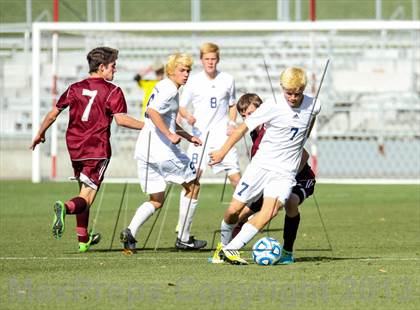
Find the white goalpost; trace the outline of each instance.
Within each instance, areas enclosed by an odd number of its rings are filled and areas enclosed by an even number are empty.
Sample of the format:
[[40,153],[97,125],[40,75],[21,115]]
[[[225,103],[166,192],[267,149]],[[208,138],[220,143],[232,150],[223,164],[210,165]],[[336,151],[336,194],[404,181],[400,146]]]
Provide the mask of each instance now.
[[[301,66],[307,69],[309,80],[308,93],[316,91],[309,86],[317,80],[327,57],[331,60],[331,68],[320,96],[323,106],[314,134],[316,138],[309,141],[307,145],[318,165],[319,178],[327,180],[353,179],[357,181],[398,179],[404,181],[416,179],[420,172],[420,162],[416,157],[420,151],[418,144],[420,129],[412,128],[420,119],[420,105],[417,97],[420,92],[420,69],[419,40],[420,24],[416,21],[345,21],[280,22],[175,22],[139,23],[34,23],[32,30],[32,135],[36,136],[42,117],[58,94],[51,94],[53,75],[57,75],[57,93],[61,94],[68,85],[87,76],[86,53],[98,45],[107,45],[120,50],[115,83],[123,89],[129,106],[129,114],[140,118],[141,91],[132,79],[140,67],[146,67],[158,59],[162,62],[173,52],[180,51],[192,54],[195,60],[193,73],[200,69],[198,52],[201,44],[209,41],[217,43],[221,49],[220,69],[235,76],[238,99],[244,92],[254,92],[265,98],[272,97],[269,82],[264,70],[263,58],[267,60],[274,88],[278,88],[278,74],[287,66]],[[47,141],[51,147],[50,152],[37,147],[32,154],[32,181],[36,183],[44,179],[64,179],[72,173],[64,143],[64,134],[67,120],[63,114],[57,122],[57,127]],[[131,155],[138,132],[121,129],[113,133],[113,156],[106,180],[136,180],[136,168]],[[239,146],[241,168],[245,168],[247,161],[245,146]],[[223,182],[223,176],[204,175],[203,182]],[[405,167],[393,162],[399,158],[399,149],[404,151],[403,159],[410,167]],[[56,172],[52,174],[48,164],[52,157],[57,163]],[[398,98],[403,91],[405,98]]]

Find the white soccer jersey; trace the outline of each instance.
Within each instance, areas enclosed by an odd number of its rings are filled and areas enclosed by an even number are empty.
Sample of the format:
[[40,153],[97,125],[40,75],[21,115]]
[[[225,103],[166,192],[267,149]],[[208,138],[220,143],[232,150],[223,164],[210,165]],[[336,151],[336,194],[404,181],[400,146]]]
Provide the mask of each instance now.
[[265,169],[278,172],[286,177],[295,177],[300,159],[300,150],[302,143],[307,131],[312,109],[314,115],[318,114],[320,110],[320,104],[318,100],[316,105],[313,109],[313,98],[305,95],[299,108],[291,108],[283,95],[276,105],[272,100],[264,103],[251,115],[244,121],[250,131],[262,124],[266,125],[266,132],[259,146],[259,150],[251,161],[258,166]]
[[185,107],[191,103],[194,111],[193,114],[196,119],[193,129],[193,134],[199,137],[203,138],[207,131],[220,133],[222,132],[226,133],[228,120],[228,108],[235,104],[235,84],[232,76],[223,72],[217,72],[215,79],[209,79],[204,71],[202,71],[190,77],[184,87],[181,97],[180,106]]
[[[140,132],[137,140],[134,157],[136,159],[147,160],[151,163],[161,162],[175,158],[183,154],[179,146],[172,143],[153,123],[150,118],[146,117],[144,127]],[[179,108],[179,99],[178,90],[174,83],[170,79],[166,78],[155,85],[146,108],[158,111],[168,128],[172,133],[176,133],[176,118]],[[150,151],[149,148],[149,131],[150,133]]]

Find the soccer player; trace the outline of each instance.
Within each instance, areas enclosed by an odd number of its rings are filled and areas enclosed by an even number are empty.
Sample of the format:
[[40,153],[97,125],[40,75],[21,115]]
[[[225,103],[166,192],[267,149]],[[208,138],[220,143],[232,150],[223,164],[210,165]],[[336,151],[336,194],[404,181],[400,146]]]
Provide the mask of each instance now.
[[210,154],[212,160],[211,164],[215,164],[221,161],[230,149],[248,130],[252,130],[264,124],[266,131],[260,142],[259,149],[249,165],[236,188],[230,205],[225,214],[221,224],[222,240],[230,240],[233,229],[243,208],[248,203],[257,199],[262,191],[264,196],[261,211],[255,214],[248,222],[244,224],[240,232],[228,244],[224,244],[221,251],[225,260],[232,264],[247,264],[247,261],[240,257],[239,249],[246,245],[272,218],[276,216],[279,209],[284,207],[296,183],[295,176],[298,171],[304,139],[309,135],[320,108],[319,102],[315,103],[313,98],[303,94],[307,81],[304,69],[291,67],[284,70],[280,76],[280,84],[283,90],[283,96],[277,105],[272,100],[263,104],[245,120],[227,140],[221,149]]
[[[300,221],[300,215],[298,207],[308,197],[313,194],[316,181],[314,173],[311,168],[307,163],[309,155],[304,148],[298,172],[296,176],[296,185],[292,188],[292,192],[284,207],[286,212],[284,221],[283,240],[284,240],[282,254],[278,264],[291,264],[294,262],[293,253],[293,247]],[[239,114],[245,119],[249,116],[262,104],[262,100],[255,94],[245,94],[238,100],[237,107]],[[263,199],[263,194],[258,200],[244,207],[239,216],[237,226],[233,229],[232,238],[235,237],[249,217],[261,210]],[[253,143],[251,151],[251,157],[255,156],[262,138],[265,133],[266,128],[262,125],[255,129],[250,133]],[[219,257],[220,250],[222,243],[218,243],[219,250],[215,251],[214,263],[222,262]],[[230,240],[224,240],[226,245]]]
[[[209,132],[204,158],[200,158],[203,151],[203,146],[189,145],[188,154],[198,169],[198,175],[201,175],[205,170],[210,160],[208,156],[209,150],[215,150],[220,148],[223,144],[225,139],[236,127],[236,122],[237,112],[235,104],[235,85],[234,78],[230,75],[217,69],[220,58],[219,47],[213,43],[204,43],[200,49],[200,57],[203,68],[202,71],[190,77],[183,89],[180,102],[179,115],[187,120],[188,124],[193,126],[193,134],[204,140]],[[217,174],[221,172],[226,172],[232,186],[235,187],[240,179],[240,172],[237,152],[235,148],[232,148],[220,164],[212,166],[213,173]],[[192,105],[193,115],[187,109],[187,105]],[[182,217],[180,213],[177,229],[181,225]],[[182,201],[186,193],[182,190],[180,200]],[[198,166],[201,159],[201,167]]]
[[143,128],[144,123],[127,115],[127,106],[122,90],[111,82],[116,71],[116,61],[118,57],[118,50],[107,47],[98,47],[88,53],[87,57],[90,77],[69,86],[52,109],[45,117],[30,147],[33,151],[39,143],[45,142],[45,134],[47,130],[63,110],[69,107],[69,120],[66,135],[66,141],[75,176],[79,184],[79,195],[70,199],[66,202],[56,201],[54,205],[54,218],[52,228],[53,236],[58,239],[62,237],[65,227],[65,214],[76,214],[76,230],[79,243],[79,252],[86,252],[90,246],[99,242],[100,234],[88,234],[89,209],[95,198],[102,181],[111,156],[110,131],[112,119],[116,120],[117,125],[139,130]]
[[[134,78],[138,85],[143,91],[144,95],[143,94],[142,107],[141,116],[144,117],[146,109],[147,103],[154,88],[156,84],[164,78],[164,65],[157,60],[152,66],[150,66],[136,74]],[[152,79],[151,73],[154,72],[154,76]]]
[[135,237],[140,226],[158,209],[162,207],[165,199],[165,190],[168,182],[181,184],[187,194],[181,199],[180,216],[182,220],[176,241],[175,247],[182,250],[195,250],[205,247],[207,242],[203,240],[196,240],[190,233],[191,224],[197,205],[197,199],[200,187],[197,177],[195,165],[182,150],[179,145],[181,137],[196,145],[203,144],[200,139],[185,132],[176,122],[179,106],[179,88],[186,83],[193,63],[191,56],[185,54],[177,53],[170,56],[166,65],[166,71],[167,77],[156,85],[147,105],[145,126],[138,138],[135,151],[135,157],[138,161],[138,173],[142,190],[149,195],[150,199],[139,206],[129,226],[121,232],[120,239],[126,251],[135,252],[136,248],[136,242]]

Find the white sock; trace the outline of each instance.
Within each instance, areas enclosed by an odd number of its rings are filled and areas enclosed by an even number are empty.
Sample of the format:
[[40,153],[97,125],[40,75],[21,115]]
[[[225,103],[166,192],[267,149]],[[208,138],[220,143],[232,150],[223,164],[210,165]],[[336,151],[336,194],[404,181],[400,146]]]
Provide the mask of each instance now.
[[[192,221],[197,205],[198,201],[185,196],[184,196],[180,198],[179,222],[178,233],[178,237],[181,241],[186,242],[189,240]],[[188,209],[188,207],[189,203],[190,205]],[[191,199],[191,204],[190,202]]]
[[231,241],[233,229],[235,228],[236,224],[228,224],[223,220],[222,219],[221,226],[221,242],[224,247],[226,245]]
[[224,249],[233,250],[238,250],[245,246],[258,232],[259,230],[251,224],[247,223],[245,223],[238,234],[230,243],[226,245]]
[[139,206],[129,226],[128,227],[130,230],[133,236],[135,236],[137,232],[139,227],[155,212],[155,207],[149,202],[144,202],[143,204]]
[[[182,227],[183,222],[183,218],[181,218],[181,213],[184,214],[186,214],[186,208],[188,208],[188,203],[186,204],[183,203],[183,198],[184,198],[186,193],[185,189],[183,189],[180,194],[179,209],[179,213],[178,222],[176,227],[176,231],[179,232],[179,231]],[[182,209],[185,208],[185,210]]]

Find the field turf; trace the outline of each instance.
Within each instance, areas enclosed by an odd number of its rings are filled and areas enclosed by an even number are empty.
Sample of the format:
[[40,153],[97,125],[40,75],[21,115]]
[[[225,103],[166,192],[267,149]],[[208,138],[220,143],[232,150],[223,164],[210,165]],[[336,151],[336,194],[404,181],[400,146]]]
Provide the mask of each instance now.
[[[210,242],[209,248],[200,252],[178,252],[174,250],[175,232],[179,194],[179,189],[174,187],[169,195],[168,203],[161,213],[145,248],[135,255],[127,256],[121,253],[118,234],[131,218],[139,204],[144,198],[136,184],[129,185],[123,204],[113,248],[109,249],[124,184],[106,184],[95,230],[104,234],[101,243],[85,254],[77,254],[74,217],[68,215],[63,240],[56,240],[51,237],[52,205],[56,199],[65,199],[76,194],[76,185],[72,183],[43,183],[34,185],[27,181],[0,181],[0,229],[1,233],[0,276],[0,309],[7,309],[215,309],[420,309],[420,189],[418,185],[317,185],[316,197],[332,246],[331,250],[313,198],[309,198],[301,209],[301,224],[295,246],[296,263],[292,265],[263,267],[253,264],[248,266],[212,265],[207,262],[214,230],[218,229],[221,218],[231,194],[230,188],[225,197],[225,203],[220,203],[222,185],[203,185],[193,228],[193,234]],[[282,241],[283,211],[271,222],[269,235]],[[139,248],[143,247],[146,236],[157,214],[138,233]],[[100,192],[91,211],[91,221],[95,218],[102,194]],[[243,255],[251,262],[250,242]]]

